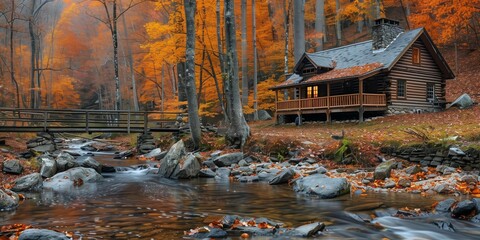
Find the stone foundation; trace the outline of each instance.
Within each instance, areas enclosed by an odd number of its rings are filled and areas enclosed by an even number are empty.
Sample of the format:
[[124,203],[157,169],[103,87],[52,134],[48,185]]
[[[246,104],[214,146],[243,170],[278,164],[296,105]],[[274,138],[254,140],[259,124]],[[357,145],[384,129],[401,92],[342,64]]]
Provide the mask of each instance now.
[[412,113],[418,113],[418,114],[422,113],[433,112],[437,112],[441,110],[442,109],[436,108],[417,108],[419,107],[414,108],[396,107],[389,106],[387,111],[386,112],[387,115],[394,115]]
[[381,152],[388,155],[400,158],[407,160],[412,163],[418,164],[422,166],[436,167],[440,165],[444,165],[457,168],[459,167],[465,170],[469,170],[480,169],[480,150],[478,150],[471,148],[465,151],[464,154],[457,154],[452,152],[447,149],[443,149],[439,147],[382,147]]

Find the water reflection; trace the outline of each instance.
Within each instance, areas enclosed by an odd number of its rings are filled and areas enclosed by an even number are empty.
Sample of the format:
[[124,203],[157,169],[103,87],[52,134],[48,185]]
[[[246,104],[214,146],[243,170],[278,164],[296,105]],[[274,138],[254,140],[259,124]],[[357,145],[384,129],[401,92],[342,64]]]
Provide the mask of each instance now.
[[[149,173],[149,169],[136,171],[131,170],[113,174],[106,174],[103,181],[93,185],[85,190],[59,194],[51,191],[28,195],[28,199],[13,213],[0,213],[1,224],[24,223],[43,228],[49,228],[61,231],[69,231],[76,230],[76,234],[88,239],[178,239],[183,236],[183,232],[195,227],[206,225],[202,222],[207,216],[230,214],[251,217],[266,217],[290,226],[295,226],[314,221],[324,221],[327,225],[327,230],[322,239],[380,239],[385,237],[392,239],[450,239],[468,239],[480,234],[478,226],[464,221],[451,221],[457,233],[450,232],[438,229],[431,221],[438,220],[438,216],[411,220],[406,220],[387,216],[379,217],[368,223],[372,213],[378,216],[388,215],[392,208],[404,207],[415,208],[427,208],[434,202],[445,197],[437,195],[429,197],[414,194],[390,193],[375,193],[364,195],[348,195],[337,199],[329,200],[295,194],[288,185],[271,186],[265,183],[244,183],[216,182],[212,179],[198,179],[179,181],[164,179]],[[367,203],[381,201],[385,207],[380,210],[359,212],[354,214],[344,212],[345,208]],[[386,226],[380,229],[376,223]]]

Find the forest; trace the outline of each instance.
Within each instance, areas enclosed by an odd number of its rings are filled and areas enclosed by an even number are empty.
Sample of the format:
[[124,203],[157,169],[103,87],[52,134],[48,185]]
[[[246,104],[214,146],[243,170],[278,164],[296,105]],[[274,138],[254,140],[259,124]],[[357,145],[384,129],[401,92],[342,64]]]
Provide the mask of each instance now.
[[[0,0],[0,106],[27,108],[57,108],[156,110],[173,110],[185,104],[184,84],[186,55],[187,22],[183,0]],[[284,80],[292,69],[299,53],[319,51],[370,39],[370,31],[373,20],[383,17],[398,20],[406,30],[424,26],[441,50],[464,49],[475,51],[480,45],[480,0],[461,1],[431,0],[305,0],[279,0],[257,1],[235,0],[235,30],[239,67],[238,71],[242,104],[244,113],[252,113],[255,109],[274,110],[274,92],[267,89]],[[194,18],[195,32],[195,50],[194,54],[195,82],[200,115],[204,117],[221,117],[224,107],[224,86],[226,46],[225,21],[225,2],[218,0],[197,0]],[[446,59],[451,63],[456,60]]]

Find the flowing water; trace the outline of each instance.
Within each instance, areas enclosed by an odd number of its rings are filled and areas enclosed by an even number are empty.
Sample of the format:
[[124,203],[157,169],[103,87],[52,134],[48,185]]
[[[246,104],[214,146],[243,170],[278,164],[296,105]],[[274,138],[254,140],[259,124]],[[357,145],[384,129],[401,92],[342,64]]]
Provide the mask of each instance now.
[[[128,170],[104,175],[104,181],[86,186],[83,190],[67,193],[44,192],[36,194],[29,194],[27,199],[13,212],[0,212],[1,224],[24,223],[40,228],[46,228],[62,231],[74,231],[75,235],[85,239],[182,239],[185,230],[206,225],[203,221],[207,216],[233,214],[248,217],[266,217],[293,227],[314,221],[321,221],[327,223],[327,229],[319,239],[440,239],[480,239],[480,226],[466,221],[459,221],[444,217],[428,215],[422,218],[404,219],[389,217],[394,208],[406,207],[413,208],[428,208],[433,202],[442,200],[444,196],[423,197],[418,194],[371,193],[359,195],[353,194],[334,199],[326,200],[294,193],[289,185],[271,186],[265,183],[218,182],[213,179],[199,179],[176,181],[160,178],[156,175],[148,174],[152,169]],[[351,213],[343,211],[345,208],[378,201],[384,202],[385,207],[375,210]],[[113,160],[109,154],[94,157],[101,162],[119,166],[135,163],[135,160]],[[433,224],[440,221],[451,222],[457,232],[452,232],[440,229]],[[361,219],[369,219],[371,214],[378,216],[370,224]]]

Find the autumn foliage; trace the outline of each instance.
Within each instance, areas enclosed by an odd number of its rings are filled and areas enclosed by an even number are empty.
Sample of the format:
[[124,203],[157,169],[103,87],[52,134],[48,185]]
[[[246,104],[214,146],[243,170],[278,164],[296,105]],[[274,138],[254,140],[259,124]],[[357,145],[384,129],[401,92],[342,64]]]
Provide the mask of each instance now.
[[[30,106],[32,93],[39,93],[40,108],[89,108],[112,109],[114,97],[112,42],[110,30],[104,25],[105,10],[98,1],[51,1],[39,0],[33,7],[40,7],[41,3],[46,2],[35,16],[31,35],[28,24],[30,4],[34,1],[14,1],[0,0],[0,26],[6,31],[0,31],[0,38],[4,42],[0,46],[0,106],[12,107],[17,106],[24,107]],[[184,104],[179,86],[183,76],[178,66],[184,61],[186,28],[182,0],[136,1],[141,3],[122,14],[118,20],[120,83],[123,109],[133,109],[133,91],[136,90],[141,109],[173,110]],[[305,7],[306,50],[311,53],[317,46],[317,38],[324,37],[324,48],[336,47],[335,24],[340,21],[342,28],[342,45],[370,39],[369,30],[375,18],[384,17],[400,20],[402,26],[411,29],[425,26],[436,43],[443,47],[456,46],[461,49],[477,49],[479,45],[479,31],[480,0],[462,1],[428,0],[411,1],[341,0],[338,12],[334,1],[325,1],[325,33],[315,33],[315,0],[306,0]],[[285,56],[286,19],[292,29],[292,6],[280,0],[256,1],[256,34],[258,54],[258,97],[259,109],[274,110],[274,94],[267,89],[285,80],[285,57],[289,59],[287,69],[291,73],[293,65],[293,32],[290,28],[288,55]],[[223,2],[209,1],[197,1],[196,28],[196,82],[200,115],[214,117],[222,114],[219,98],[223,96],[221,51],[225,49],[223,26]],[[249,104],[243,107],[246,113],[253,112],[253,63],[251,2],[247,2],[247,55],[249,90]],[[35,35],[36,54],[36,66],[31,66],[31,37]],[[119,11],[126,9],[130,1],[117,1]],[[236,1],[236,15],[240,16],[240,1]],[[240,17],[238,17],[236,33],[240,36]],[[217,26],[221,28],[217,40]],[[220,16],[217,23],[217,8]]]

